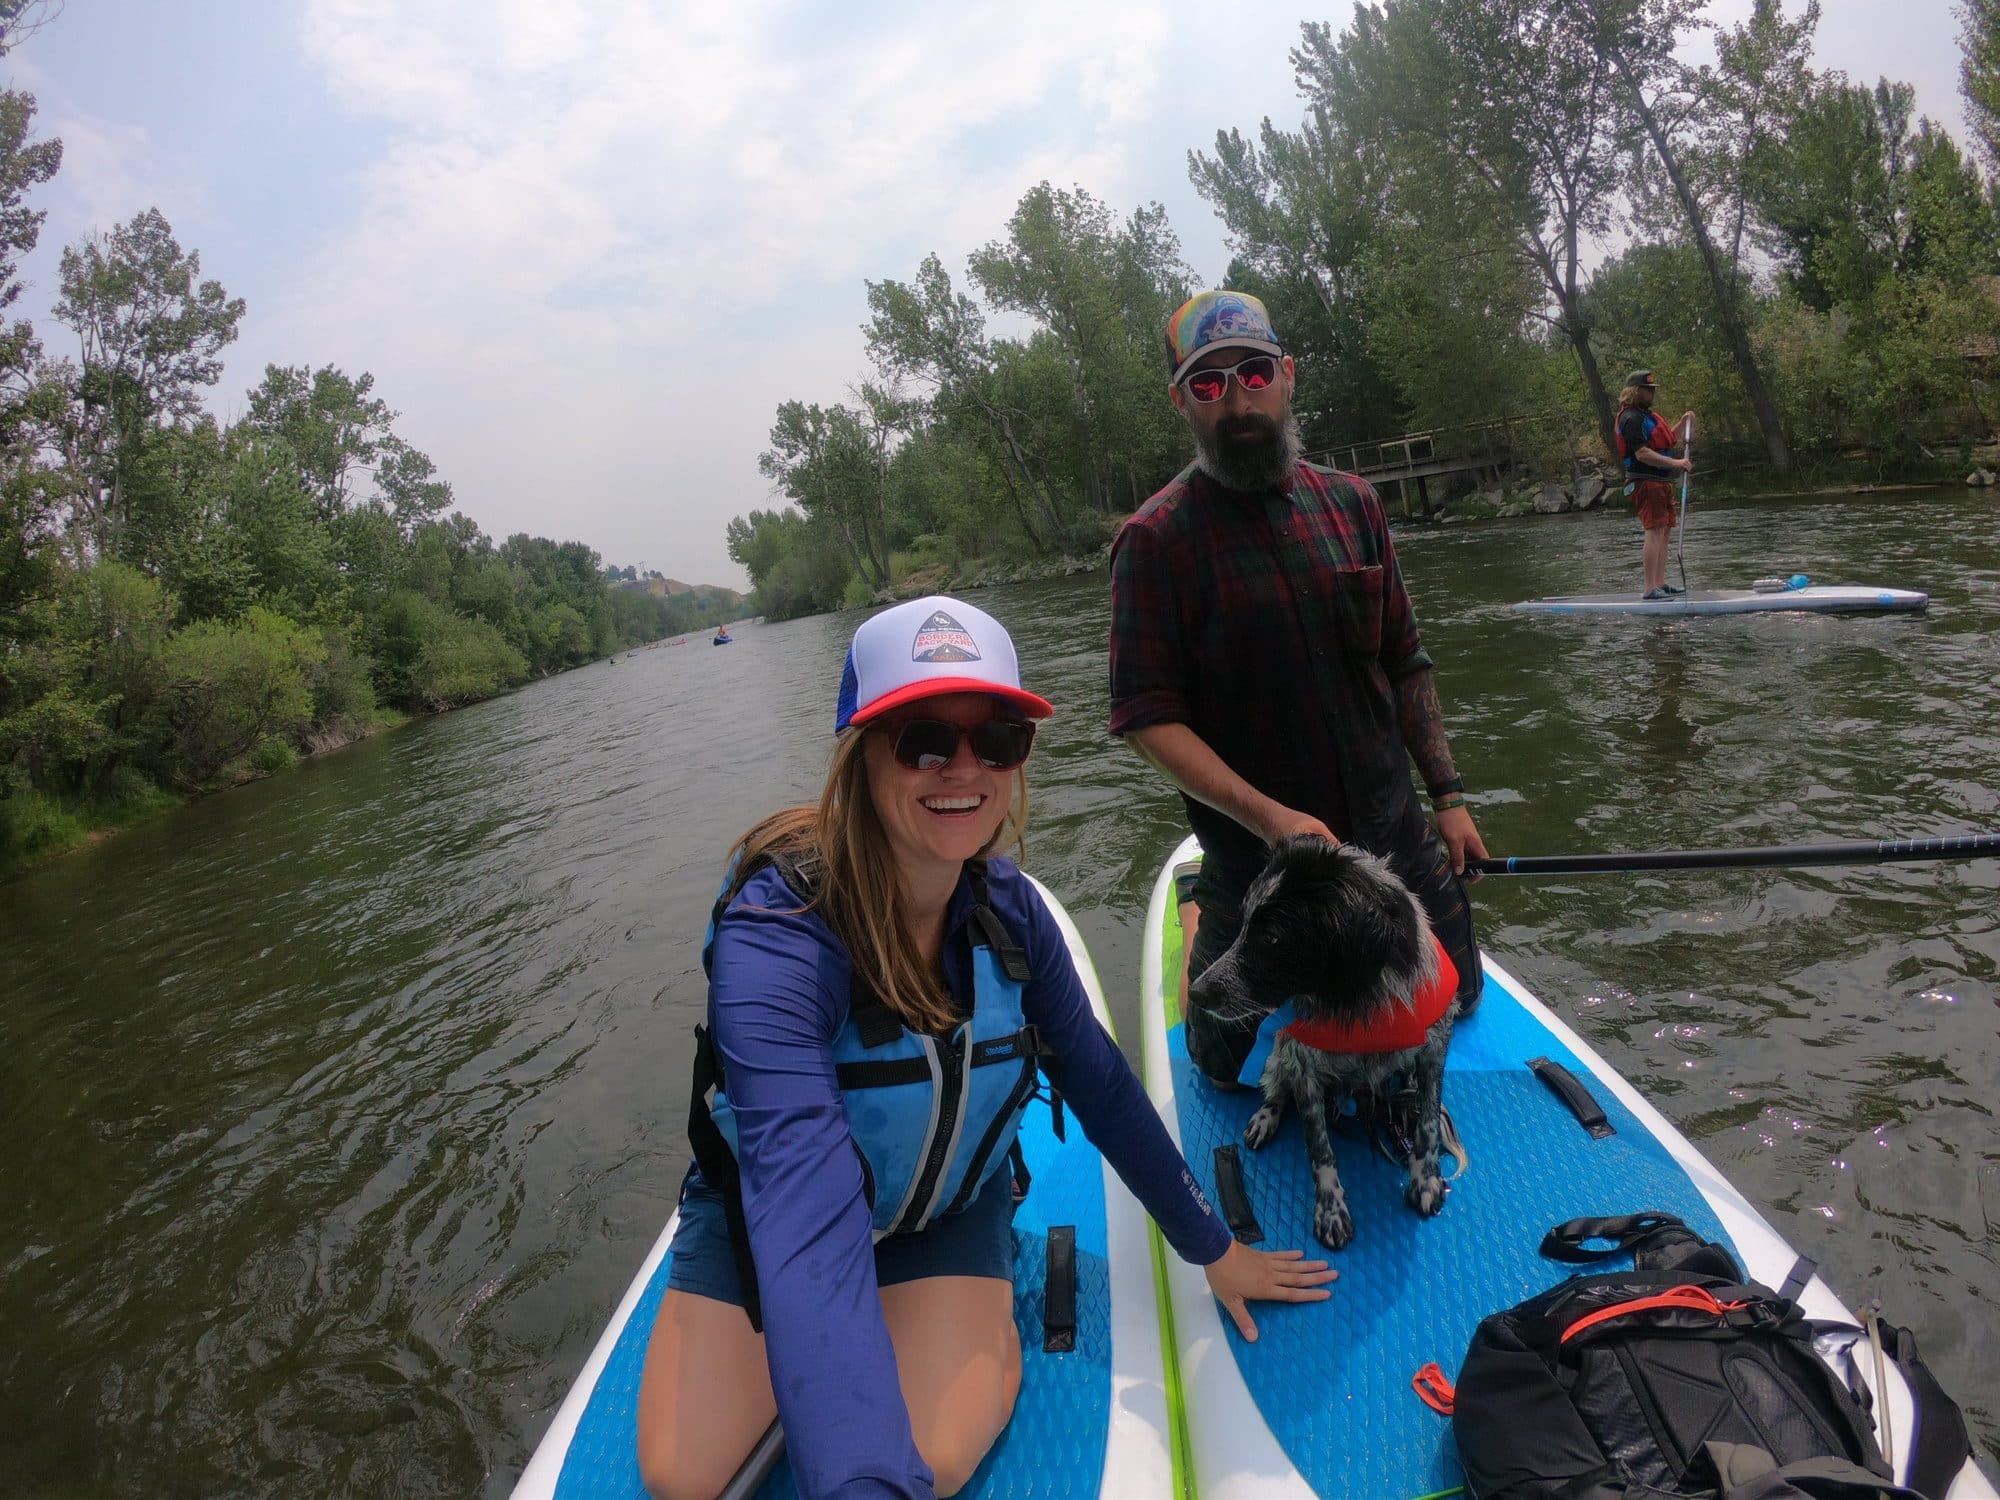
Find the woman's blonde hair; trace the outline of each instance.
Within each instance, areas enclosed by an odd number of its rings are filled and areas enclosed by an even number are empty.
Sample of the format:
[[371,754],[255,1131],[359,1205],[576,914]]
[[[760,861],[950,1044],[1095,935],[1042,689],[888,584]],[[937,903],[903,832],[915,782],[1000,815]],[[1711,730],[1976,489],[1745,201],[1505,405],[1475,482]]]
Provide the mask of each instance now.
[[1619,403],[1621,409],[1634,406],[1650,408],[1655,398],[1656,392],[1654,387],[1638,385],[1626,385],[1620,392]]
[[[739,843],[738,872],[748,872],[769,858],[807,867],[813,876],[803,911],[815,908],[847,949],[856,974],[867,982],[881,1002],[909,1029],[935,1035],[946,1033],[961,1019],[935,965],[926,962],[920,951],[891,850],[869,790],[865,751],[869,728],[844,733],[837,742],[819,803],[783,809],[754,824]],[[1024,856],[1029,794],[1024,768],[1015,770],[1009,809],[979,861],[1011,843],[1018,858]]]

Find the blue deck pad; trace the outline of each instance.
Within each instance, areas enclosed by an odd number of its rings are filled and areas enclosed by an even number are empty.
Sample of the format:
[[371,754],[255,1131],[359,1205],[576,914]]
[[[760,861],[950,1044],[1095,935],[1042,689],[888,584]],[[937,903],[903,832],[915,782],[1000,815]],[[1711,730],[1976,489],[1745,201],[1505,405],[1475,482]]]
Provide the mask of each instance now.
[[[1109,1271],[1101,1157],[1072,1119],[1066,1144],[1055,1141],[1047,1105],[1037,1101],[1023,1120],[1021,1140],[1033,1180],[1031,1192],[1015,1213],[1015,1316],[1023,1351],[1023,1382],[1012,1420],[961,1495],[990,1500],[1063,1500],[1100,1495],[1112,1393]],[[636,1412],[645,1352],[672,1264],[670,1255],[651,1278],[602,1374],[569,1448],[556,1488],[557,1500],[646,1500],[636,1461]],[[1068,1224],[1077,1229],[1077,1348],[1068,1354],[1044,1353],[1042,1328],[1045,1238],[1049,1226]],[[783,1463],[758,1491],[759,1500],[791,1500],[797,1493],[788,1468]],[[1148,1267],[1135,1267],[1126,1274],[1145,1275]]]
[[[1435,1360],[1454,1380],[1478,1321],[1562,1281],[1575,1270],[1538,1256],[1546,1230],[1571,1217],[1666,1209],[1706,1238],[1729,1242],[1705,1198],[1668,1151],[1508,989],[1489,974],[1483,1005],[1454,1033],[1443,1094],[1470,1159],[1439,1217],[1424,1221],[1403,1203],[1406,1169],[1383,1159],[1353,1126],[1335,1128],[1335,1150],[1357,1236],[1345,1250],[1328,1253],[1312,1238],[1313,1181],[1296,1111],[1288,1111],[1278,1138],[1260,1151],[1242,1150],[1243,1178],[1267,1249],[1299,1248],[1328,1258],[1341,1274],[1327,1303],[1257,1307],[1260,1341],[1249,1345],[1223,1320],[1245,1383],[1290,1460],[1321,1497],[1361,1500],[1407,1500],[1463,1484],[1448,1420],[1423,1404],[1410,1385],[1416,1370]],[[1262,1097],[1253,1089],[1222,1093],[1187,1057],[1182,1026],[1168,1035],[1183,1148],[1205,1190],[1213,1194],[1213,1147],[1237,1142]],[[1542,1055],[1564,1063],[1591,1087],[1617,1134],[1594,1141],[1524,1064]],[[1191,1443],[1198,1454],[1203,1442],[1199,1411],[1191,1411]]]

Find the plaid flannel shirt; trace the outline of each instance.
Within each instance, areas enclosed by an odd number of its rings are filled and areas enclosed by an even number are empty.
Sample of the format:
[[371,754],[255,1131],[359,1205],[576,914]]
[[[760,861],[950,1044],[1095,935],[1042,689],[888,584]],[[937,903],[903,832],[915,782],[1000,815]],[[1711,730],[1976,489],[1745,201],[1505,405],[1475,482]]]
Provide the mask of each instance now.
[[[1161,723],[1186,722],[1240,777],[1277,802],[1320,818],[1338,836],[1385,855],[1409,854],[1425,834],[1397,714],[1394,682],[1433,664],[1423,648],[1377,494],[1356,476],[1300,463],[1287,489],[1253,494],[1225,490],[1198,468],[1186,469],[1124,524],[1112,549],[1111,732],[1115,735]],[[1265,857],[1261,840],[1226,815],[1187,798],[1189,821],[1210,857],[1253,870]]]

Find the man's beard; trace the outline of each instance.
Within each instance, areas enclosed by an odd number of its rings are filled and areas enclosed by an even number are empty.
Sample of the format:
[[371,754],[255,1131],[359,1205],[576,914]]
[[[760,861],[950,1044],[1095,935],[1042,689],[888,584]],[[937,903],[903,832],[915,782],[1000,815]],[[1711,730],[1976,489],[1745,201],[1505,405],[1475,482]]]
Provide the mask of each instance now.
[[1282,424],[1260,413],[1248,413],[1223,420],[1208,434],[1196,429],[1197,465],[1226,490],[1257,491],[1285,487],[1301,455],[1302,441],[1296,418],[1288,413]]

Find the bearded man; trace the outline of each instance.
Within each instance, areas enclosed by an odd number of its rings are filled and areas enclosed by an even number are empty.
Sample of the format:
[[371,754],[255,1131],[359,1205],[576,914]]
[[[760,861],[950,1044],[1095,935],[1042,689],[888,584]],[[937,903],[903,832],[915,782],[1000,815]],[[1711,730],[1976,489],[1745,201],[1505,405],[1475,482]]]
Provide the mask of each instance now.
[[[1304,462],[1291,404],[1296,372],[1258,298],[1232,291],[1206,291],[1185,302],[1165,327],[1170,399],[1192,430],[1198,457],[1124,524],[1112,549],[1111,729],[1179,787],[1205,860],[1181,891],[1200,908],[1183,984],[1224,952],[1238,933],[1243,898],[1276,840],[1298,833],[1351,842],[1385,858],[1423,903],[1458,972],[1460,1015],[1476,1006],[1483,980],[1464,879],[1467,858],[1486,857],[1446,738],[1435,684],[1377,495],[1362,479]],[[1190,1054],[1211,1078],[1234,1081],[1255,1039],[1258,1017],[1231,1022],[1183,1005]],[[1433,818],[1424,818],[1410,779],[1413,761],[1430,795]]]

